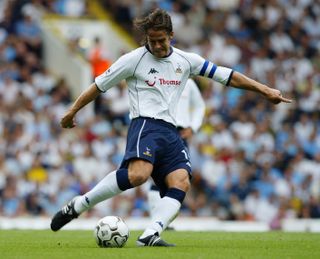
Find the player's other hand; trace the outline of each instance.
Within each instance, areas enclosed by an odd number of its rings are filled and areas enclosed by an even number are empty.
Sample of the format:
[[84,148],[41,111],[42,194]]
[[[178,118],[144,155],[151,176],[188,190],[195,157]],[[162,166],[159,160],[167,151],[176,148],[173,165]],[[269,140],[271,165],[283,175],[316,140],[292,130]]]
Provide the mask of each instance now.
[[291,101],[293,100],[283,97],[280,91],[276,89],[270,88],[269,89],[269,90],[267,94],[266,93],[266,98],[271,102],[274,104],[278,104],[282,102],[289,103],[293,102]]
[[60,122],[60,124],[62,128],[72,128],[76,126],[75,122],[74,121],[74,114],[69,112],[67,112],[62,118]]

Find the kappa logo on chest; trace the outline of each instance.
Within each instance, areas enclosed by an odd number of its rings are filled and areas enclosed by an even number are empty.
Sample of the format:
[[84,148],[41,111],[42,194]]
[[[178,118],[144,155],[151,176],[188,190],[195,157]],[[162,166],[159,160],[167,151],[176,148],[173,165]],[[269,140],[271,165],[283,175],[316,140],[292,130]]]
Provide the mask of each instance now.
[[151,68],[149,72],[147,73],[150,74],[154,74],[159,73],[155,68]]

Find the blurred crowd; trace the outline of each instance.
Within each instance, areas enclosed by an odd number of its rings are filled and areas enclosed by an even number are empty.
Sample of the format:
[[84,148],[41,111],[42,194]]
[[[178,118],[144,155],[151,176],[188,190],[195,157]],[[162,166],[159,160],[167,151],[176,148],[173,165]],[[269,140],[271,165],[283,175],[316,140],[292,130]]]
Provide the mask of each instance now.
[[[195,52],[217,64],[230,67],[262,82],[281,90],[284,96],[295,100],[292,104],[272,105],[256,94],[226,87],[212,81],[196,78],[206,103],[206,115],[202,128],[190,141],[190,148],[193,171],[192,187],[183,205],[182,216],[211,216],[226,220],[253,220],[267,222],[274,229],[279,228],[282,218],[320,218],[320,0],[271,0],[267,2],[260,0],[219,0],[157,1],[153,0],[119,1],[106,0],[100,2],[117,22],[132,34],[132,21],[134,17],[143,15],[155,7],[166,9],[174,19],[175,43],[185,50]],[[97,183],[105,174],[117,168],[122,159],[128,123],[128,97],[125,83],[113,88],[95,102],[93,114],[80,113],[78,117],[78,127],[71,130],[60,129],[59,120],[71,101],[70,91],[64,79],[52,76],[43,65],[41,33],[39,25],[41,13],[49,12],[78,17],[86,14],[88,1],[82,1],[77,14],[67,12],[67,7],[76,1],[15,1],[0,1],[0,137],[0,215],[10,217],[25,215],[51,215],[75,195],[84,193]],[[148,212],[146,193],[149,187],[149,183],[101,204],[87,213],[87,216],[117,215],[122,216],[147,216]],[[91,49],[86,52],[89,61],[97,49]]]

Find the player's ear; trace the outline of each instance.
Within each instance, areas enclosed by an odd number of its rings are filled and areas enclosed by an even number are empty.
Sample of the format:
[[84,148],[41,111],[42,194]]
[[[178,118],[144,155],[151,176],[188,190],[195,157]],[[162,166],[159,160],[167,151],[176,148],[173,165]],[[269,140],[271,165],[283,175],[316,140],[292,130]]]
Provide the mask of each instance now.
[[174,35],[174,32],[170,32],[172,33],[169,33],[169,39],[172,40]]

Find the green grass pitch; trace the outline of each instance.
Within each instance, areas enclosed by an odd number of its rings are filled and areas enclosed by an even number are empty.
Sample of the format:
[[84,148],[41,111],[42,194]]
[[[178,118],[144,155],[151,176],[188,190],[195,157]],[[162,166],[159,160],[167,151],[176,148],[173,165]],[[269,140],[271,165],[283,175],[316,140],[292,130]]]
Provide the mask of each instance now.
[[13,258],[34,259],[54,258],[61,259],[73,258],[80,259],[107,258],[116,259],[120,258],[159,259],[181,258],[185,259],[224,258],[222,259],[235,258],[279,258],[283,259],[288,258],[300,258],[304,259],[311,258],[320,258],[320,235],[312,233],[291,233],[277,232],[255,233],[210,232],[190,232],[166,231],[161,235],[165,240],[176,244],[178,246],[168,248],[160,247],[136,247],[135,242],[137,236],[142,232],[132,231],[130,237],[125,247],[121,248],[99,248],[95,243],[92,231],[71,231],[63,230],[56,233],[46,230],[33,231],[23,230],[0,230],[0,258],[7,259]]

